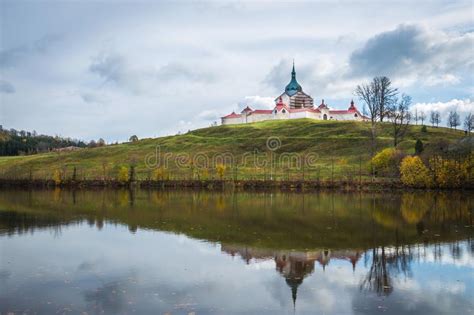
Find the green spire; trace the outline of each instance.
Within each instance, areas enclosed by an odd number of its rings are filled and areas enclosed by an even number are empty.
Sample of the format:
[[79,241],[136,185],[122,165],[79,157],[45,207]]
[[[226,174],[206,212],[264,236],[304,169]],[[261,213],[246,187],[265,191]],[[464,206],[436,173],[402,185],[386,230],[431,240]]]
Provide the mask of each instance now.
[[291,96],[295,94],[299,91],[302,91],[302,89],[296,79],[296,73],[295,69],[294,60],[293,61],[293,66],[291,74],[291,79],[290,83],[286,86],[285,91],[289,96]]
[[291,74],[292,74],[292,80],[296,80],[296,76],[295,67],[294,58],[293,61],[293,66]]

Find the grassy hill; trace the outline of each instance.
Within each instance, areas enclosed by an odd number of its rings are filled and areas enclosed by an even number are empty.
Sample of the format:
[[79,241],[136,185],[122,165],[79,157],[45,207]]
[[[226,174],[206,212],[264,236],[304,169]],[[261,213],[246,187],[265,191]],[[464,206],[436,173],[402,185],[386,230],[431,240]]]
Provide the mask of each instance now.
[[[333,173],[335,177],[347,176],[360,167],[366,172],[370,154],[370,127],[369,123],[353,122],[302,120],[269,121],[251,124],[231,126],[220,126],[200,129],[180,135],[141,140],[136,142],[95,148],[87,148],[71,152],[53,152],[28,156],[0,157],[0,178],[26,178],[30,177],[43,179],[51,178],[54,172],[60,171],[65,177],[70,177],[75,166],[79,179],[115,178],[120,167],[136,165],[137,177],[143,179],[156,174],[157,156],[159,155],[162,167],[167,159],[168,164],[159,171],[164,178],[182,179],[194,177],[205,178],[218,177],[214,164],[223,161],[219,156],[225,153],[228,162],[233,159],[232,166],[228,165],[224,177],[230,177],[236,174],[239,178],[274,177],[300,176],[303,170],[295,168],[298,161],[310,155],[311,165],[305,169],[306,179],[317,176],[323,178]],[[405,153],[413,153],[416,139],[421,139],[426,147],[441,141],[454,143],[464,137],[464,132],[442,128],[427,127],[427,132],[421,132],[421,126],[411,126],[399,146]],[[390,124],[381,124],[378,131],[378,149],[394,146]],[[293,160],[293,166],[288,162]],[[268,144],[269,138],[273,140]],[[270,150],[268,146],[276,150]]]

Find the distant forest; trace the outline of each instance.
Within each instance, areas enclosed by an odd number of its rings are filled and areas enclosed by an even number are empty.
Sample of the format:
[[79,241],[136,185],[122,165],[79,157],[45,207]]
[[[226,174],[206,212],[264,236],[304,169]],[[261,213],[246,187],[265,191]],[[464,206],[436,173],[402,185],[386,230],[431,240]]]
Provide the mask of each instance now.
[[[86,147],[92,143],[92,141],[88,144],[80,140],[56,136],[40,135],[36,133],[36,131],[31,132],[22,130],[8,129],[4,129],[0,125],[0,156],[6,156],[27,155],[50,151],[61,148],[70,147],[77,147],[81,148]],[[100,143],[105,145],[105,143],[102,139],[97,142],[93,141],[93,145],[97,146]]]

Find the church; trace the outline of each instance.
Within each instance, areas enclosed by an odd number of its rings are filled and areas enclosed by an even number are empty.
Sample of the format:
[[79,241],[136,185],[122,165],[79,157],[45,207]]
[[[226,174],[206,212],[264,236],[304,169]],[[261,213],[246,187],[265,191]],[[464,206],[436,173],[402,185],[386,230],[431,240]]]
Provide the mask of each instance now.
[[291,119],[310,118],[320,120],[338,120],[367,121],[368,117],[362,115],[356,107],[352,100],[347,110],[335,110],[330,108],[323,100],[319,106],[315,107],[311,96],[303,92],[301,85],[296,81],[296,73],[294,63],[291,75],[291,80],[286,87],[284,92],[275,99],[275,105],[273,109],[253,109],[248,106],[239,113],[232,112],[228,115],[220,118],[223,125],[239,124],[250,123],[268,120]]

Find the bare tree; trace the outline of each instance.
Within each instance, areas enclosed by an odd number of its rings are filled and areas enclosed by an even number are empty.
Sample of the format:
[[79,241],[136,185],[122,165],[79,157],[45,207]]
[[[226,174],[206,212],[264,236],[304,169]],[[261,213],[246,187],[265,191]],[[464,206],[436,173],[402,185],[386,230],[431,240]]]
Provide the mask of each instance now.
[[372,156],[375,152],[376,146],[376,129],[378,121],[383,121],[383,119],[389,115],[391,108],[396,100],[396,97],[398,93],[397,89],[392,87],[390,79],[387,77],[375,77],[370,83],[366,84],[358,85],[355,91],[355,93],[360,99],[364,101],[364,107],[366,107],[368,111],[371,123],[371,141],[372,145],[371,148]]
[[436,111],[435,113],[436,117],[436,121],[435,124],[436,122],[436,127],[438,127],[441,122],[441,118],[439,117],[441,117],[439,111]]
[[424,125],[424,121],[426,118],[426,114],[422,111],[420,111],[419,118],[421,121],[422,126]]
[[459,114],[455,111],[451,111],[449,112],[448,121],[448,125],[451,129],[452,128],[454,127],[455,130],[458,128],[456,127],[460,125],[460,118]]
[[432,126],[433,128],[436,123],[436,113],[435,111],[431,111],[430,114],[430,122]]
[[465,130],[470,134],[471,132],[474,128],[474,115],[471,114],[473,113],[469,113],[465,118],[464,123]]
[[379,115],[380,110],[379,105],[377,101],[377,96],[379,93],[378,86],[372,81],[371,83],[367,84],[358,85],[355,91],[355,93],[360,99],[364,101],[366,107],[369,113],[370,120],[371,124],[371,154],[373,155],[375,154],[376,138],[376,126]]
[[390,109],[396,101],[396,97],[398,93],[398,89],[392,87],[392,81],[387,77],[384,76],[380,77],[375,77],[373,80],[373,84],[377,86],[377,90],[378,92],[376,96],[376,101],[378,102],[379,110],[379,115],[380,121],[384,121],[382,120],[389,115]]
[[403,94],[401,100],[392,106],[388,116],[392,124],[393,130],[394,144],[395,148],[401,140],[402,141],[407,129],[411,119],[411,115],[409,111],[409,107],[411,104],[411,97],[407,95]]
[[433,127],[434,125],[438,126],[440,122],[440,113],[437,111],[431,111],[430,114],[430,121]]
[[419,119],[417,107],[415,110],[414,116],[415,124],[417,125]]

